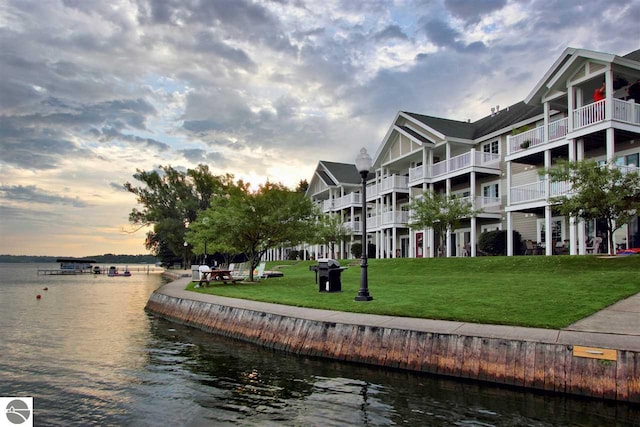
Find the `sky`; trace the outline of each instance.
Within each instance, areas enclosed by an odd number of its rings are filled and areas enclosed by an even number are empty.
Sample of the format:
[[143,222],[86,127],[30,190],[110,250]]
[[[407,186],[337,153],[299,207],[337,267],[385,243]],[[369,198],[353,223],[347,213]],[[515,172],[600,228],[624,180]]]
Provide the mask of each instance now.
[[0,2],[0,254],[70,256],[149,253],[144,247],[145,229],[135,231],[127,216],[137,204],[134,195],[124,190],[123,183],[141,184],[132,177],[139,170],[149,171],[168,164],[181,171],[206,163],[214,174],[230,173],[256,186],[268,180],[294,188],[301,179],[310,180],[319,160],[353,163],[361,147],[374,154],[399,110],[453,119],[475,121],[489,114],[491,107],[511,105],[523,100],[567,46],[623,55],[640,48],[640,0],[320,0],[4,0]]

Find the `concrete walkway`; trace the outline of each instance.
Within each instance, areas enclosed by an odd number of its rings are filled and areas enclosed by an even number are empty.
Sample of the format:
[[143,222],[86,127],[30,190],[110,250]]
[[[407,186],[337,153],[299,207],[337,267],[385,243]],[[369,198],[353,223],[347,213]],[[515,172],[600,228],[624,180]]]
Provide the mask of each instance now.
[[428,332],[492,338],[498,338],[556,344],[576,345],[634,351],[640,351],[640,293],[610,306],[561,330],[495,325],[478,324],[472,323],[352,313],[290,306],[209,295],[183,290],[190,281],[191,271],[178,271],[165,272],[177,279],[156,291],[172,297],[193,300],[298,318],[346,324],[352,324]]

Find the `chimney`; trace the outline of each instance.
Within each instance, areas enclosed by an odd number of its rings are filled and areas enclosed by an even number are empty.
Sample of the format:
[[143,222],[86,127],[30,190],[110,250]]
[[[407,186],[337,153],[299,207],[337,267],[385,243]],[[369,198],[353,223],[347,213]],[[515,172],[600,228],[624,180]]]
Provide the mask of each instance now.
[[499,105],[496,105],[496,112],[497,114],[500,110]]
[[495,108],[493,107],[491,107],[491,116],[494,116],[495,114]]

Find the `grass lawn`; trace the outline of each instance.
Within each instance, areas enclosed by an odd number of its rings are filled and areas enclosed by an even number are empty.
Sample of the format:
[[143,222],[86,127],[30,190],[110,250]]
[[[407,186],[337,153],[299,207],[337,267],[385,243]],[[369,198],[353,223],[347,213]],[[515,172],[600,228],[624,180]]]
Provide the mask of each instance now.
[[375,300],[368,302],[354,302],[361,282],[359,260],[341,260],[342,267],[357,262],[342,273],[342,293],[320,293],[315,282],[315,274],[307,268],[317,263],[309,261],[292,262],[282,261],[267,263],[267,270],[280,269],[285,277],[265,279],[255,283],[213,284],[207,288],[193,289],[193,282],[186,289],[198,292],[289,305],[352,312],[483,323],[549,328],[562,328],[624,298],[640,292],[640,255],[621,257],[601,258],[594,256],[531,256],[422,259],[393,259],[369,260],[369,291]]

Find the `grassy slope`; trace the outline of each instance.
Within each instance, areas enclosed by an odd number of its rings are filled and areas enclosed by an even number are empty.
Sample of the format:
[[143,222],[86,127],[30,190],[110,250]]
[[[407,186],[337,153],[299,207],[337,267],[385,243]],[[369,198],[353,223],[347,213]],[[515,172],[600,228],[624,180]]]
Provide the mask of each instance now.
[[[353,301],[360,284],[360,266],[355,264],[342,273],[342,293],[319,293],[309,266],[316,264],[308,261],[290,263],[281,261],[268,264],[267,269],[289,264],[281,269],[286,277],[268,279],[257,283],[219,284],[195,291],[225,296],[291,305],[344,311],[482,323],[552,328],[562,328],[640,290],[640,256],[601,258],[590,256],[523,256],[434,259],[399,259],[369,260],[369,288],[374,300],[366,303]],[[345,266],[354,260],[346,260],[340,264]]]

